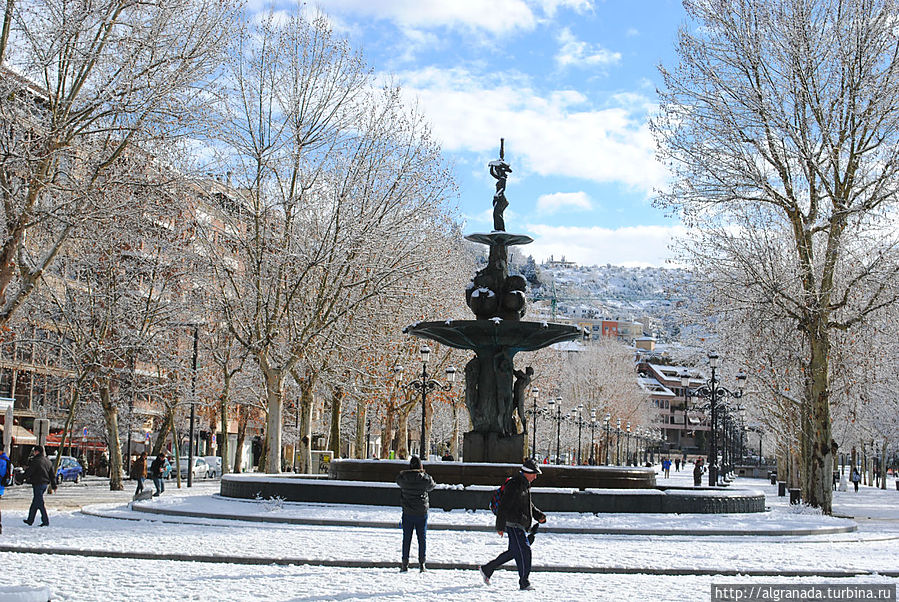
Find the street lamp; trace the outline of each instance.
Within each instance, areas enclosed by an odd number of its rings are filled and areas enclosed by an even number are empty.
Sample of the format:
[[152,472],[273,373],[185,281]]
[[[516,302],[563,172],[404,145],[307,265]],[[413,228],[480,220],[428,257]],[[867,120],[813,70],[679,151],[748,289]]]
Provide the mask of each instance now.
[[606,433],[605,442],[605,465],[610,465],[610,436],[611,432],[610,425],[610,413],[607,413],[604,418],[604,429]]
[[538,413],[537,406],[539,394],[539,388],[533,387],[531,390],[533,401],[533,406],[532,415],[533,413],[532,440],[531,455],[536,458],[537,453],[536,450],[536,435],[537,415]]
[[582,457],[581,453],[582,447],[582,443],[581,434],[582,428],[585,423],[581,416],[581,412],[585,409],[583,404],[579,404],[576,409],[576,418],[575,418],[578,428],[578,439],[577,460],[577,464],[580,465],[582,464]]
[[591,409],[590,416],[591,414],[590,422],[591,438],[590,453],[588,457],[588,462],[590,465],[594,465],[598,462],[595,453],[595,429],[597,425],[596,413],[596,409]]
[[620,465],[620,438],[622,430],[621,427],[621,419],[617,417],[616,422],[616,465]]
[[625,460],[626,460],[625,465],[631,465],[630,452],[631,425],[631,423],[627,421],[626,430],[626,456]]
[[[562,398],[558,396],[557,398],[548,400],[548,419],[555,422],[557,427],[556,438],[556,453],[555,462],[556,464],[560,463],[560,432],[561,424],[565,419],[561,413],[561,406]],[[555,416],[552,411],[554,406],[556,410]],[[550,454],[551,456],[551,445],[550,447]]]
[[[720,386],[720,382],[716,376],[716,371],[719,361],[719,356],[714,353],[709,353],[708,358],[711,371],[711,378],[695,390],[689,390],[689,377],[686,373],[681,375],[681,384],[685,386],[685,400],[690,397],[701,397],[709,400],[709,405],[701,409],[711,409],[711,435],[709,439],[709,454],[708,458],[709,472],[709,486],[717,486],[718,468],[718,403],[729,397],[733,399],[739,399],[743,395],[746,378],[746,373],[742,370],[736,375],[738,390],[734,391]],[[686,418],[687,408],[685,401],[685,422]]]
[[[421,392],[422,403],[421,410],[421,421],[420,444],[419,453],[423,460],[427,458],[426,425],[426,401],[428,392],[436,389],[438,390],[449,391],[452,387],[454,382],[456,369],[451,366],[445,369],[446,375],[449,382],[444,384],[432,379],[428,373],[427,368],[430,352],[430,348],[426,345],[422,345],[419,350],[422,363],[421,379],[410,382],[402,386],[408,389]],[[403,367],[399,365],[394,367],[395,373],[399,374],[403,372]]]

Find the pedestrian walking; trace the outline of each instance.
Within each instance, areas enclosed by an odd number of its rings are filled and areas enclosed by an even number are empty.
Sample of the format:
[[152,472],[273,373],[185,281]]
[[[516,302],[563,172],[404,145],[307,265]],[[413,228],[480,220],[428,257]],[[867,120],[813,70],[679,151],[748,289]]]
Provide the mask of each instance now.
[[546,522],[546,515],[533,505],[531,498],[530,485],[542,472],[533,459],[528,458],[523,463],[518,474],[508,480],[504,486],[497,510],[495,528],[500,537],[506,532],[509,540],[508,549],[493,560],[480,567],[479,571],[485,584],[490,585],[490,578],[495,570],[514,558],[519,576],[519,586],[521,590],[533,590],[529,580],[532,556],[529,538],[527,532],[535,521],[539,524]]
[[702,476],[705,470],[704,465],[704,459],[700,457],[696,460],[694,464],[693,475],[694,486],[698,487],[701,486]]
[[669,478],[670,476],[671,460],[667,458],[662,461],[662,466],[665,478]]
[[164,491],[164,473],[166,460],[163,453],[159,453],[151,464],[150,471],[150,475],[153,481],[155,490],[153,496],[156,497],[160,496]]
[[429,497],[428,492],[434,489],[436,485],[432,477],[424,471],[421,460],[416,456],[412,456],[409,465],[409,469],[401,471],[395,480],[401,491],[402,517],[401,521],[403,532],[401,566],[401,572],[408,572],[408,567],[413,529],[417,535],[419,567],[421,572],[426,571],[426,533],[429,504]]
[[681,462],[679,458],[676,458],[675,461],[675,472],[679,472],[680,470]]
[[132,464],[132,478],[137,481],[137,485],[135,493],[135,497],[141,493],[144,489],[144,480],[147,475],[147,460],[148,454],[144,450]]
[[[12,472],[12,465],[8,456],[5,452],[5,445],[0,441],[0,499],[5,492],[5,486],[11,484]],[[0,534],[2,534],[2,515],[0,515]]]
[[37,445],[33,449],[24,473],[25,482],[32,485],[33,496],[29,510],[28,517],[22,521],[31,526],[39,510],[41,517],[40,527],[49,526],[49,519],[44,500],[44,495],[50,487],[51,492],[57,488],[56,478],[52,464],[45,454],[43,446]]
[[861,476],[859,472],[855,466],[853,466],[852,469],[851,479],[854,486],[855,492],[859,492],[859,484],[861,480]]

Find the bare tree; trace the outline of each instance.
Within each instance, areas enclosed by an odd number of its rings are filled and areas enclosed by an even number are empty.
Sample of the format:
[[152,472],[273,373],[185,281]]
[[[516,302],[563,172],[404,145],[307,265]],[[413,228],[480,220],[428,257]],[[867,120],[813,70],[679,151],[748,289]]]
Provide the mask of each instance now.
[[226,34],[230,3],[211,0],[179,0],[163,3],[110,0],[87,3],[46,0],[22,2],[6,1],[0,43],[0,167],[0,234],[0,324],[6,324],[76,229],[92,220],[114,213],[119,208],[114,199],[101,191],[124,174],[112,168],[126,158],[129,150],[162,138],[184,133],[204,96],[193,89],[216,67],[221,38]]
[[693,247],[697,263],[721,283],[721,306],[755,304],[767,309],[772,317],[789,321],[805,349],[798,368],[804,376],[800,401],[803,497],[811,504],[831,512],[831,357],[834,332],[860,327],[872,312],[897,300],[897,234],[887,227],[899,183],[899,66],[895,0],[783,0],[761,3],[732,0],[688,0],[684,3],[691,22],[680,31],[678,48],[681,64],[675,69],[662,68],[661,114],[653,123],[662,156],[675,176],[671,189],[660,196],[659,205],[679,211],[689,225],[698,227]]
[[228,70],[231,88],[223,91],[223,134],[214,142],[241,192],[230,215],[233,236],[229,242],[238,261],[222,253],[216,266],[225,321],[238,343],[250,352],[264,375],[267,401],[267,472],[281,470],[281,434],[285,378],[292,377],[300,386],[301,469],[310,463],[312,410],[322,356],[329,333],[358,308],[378,297],[402,292],[405,276],[422,258],[415,251],[425,245],[427,219],[442,206],[450,182],[440,164],[439,154],[420,115],[404,107],[395,88],[374,91],[361,58],[331,32],[325,19],[289,15],[247,25],[237,36]]

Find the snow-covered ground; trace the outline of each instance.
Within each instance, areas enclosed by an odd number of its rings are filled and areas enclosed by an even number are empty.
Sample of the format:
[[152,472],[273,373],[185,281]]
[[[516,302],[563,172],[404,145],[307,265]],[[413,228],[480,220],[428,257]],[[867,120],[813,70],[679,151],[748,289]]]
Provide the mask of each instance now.
[[[193,599],[204,600],[504,600],[511,595],[534,600],[708,600],[711,583],[899,583],[899,493],[891,480],[886,491],[869,488],[835,494],[835,513],[860,518],[858,532],[809,536],[665,536],[538,534],[534,549],[534,591],[519,593],[514,571],[497,572],[490,587],[483,586],[474,567],[504,551],[507,540],[482,530],[430,530],[427,556],[433,566],[465,567],[399,574],[395,568],[346,568],[358,562],[398,562],[401,533],[398,528],[347,527],[256,523],[205,519],[126,520],[159,518],[129,510],[122,504],[93,507],[121,519],[95,517],[75,511],[52,511],[50,528],[29,528],[21,523],[25,511],[4,509],[1,542],[6,585],[49,586],[55,600]],[[761,515],[702,516],[688,515],[662,517],[650,515],[550,516],[548,525],[615,524],[662,529],[686,524],[711,529],[727,524],[764,528],[780,525],[846,524],[842,520],[793,509],[762,480],[741,480],[736,484],[765,491],[772,512]],[[154,504],[172,508],[235,509],[232,513],[317,518],[330,516],[362,522],[399,522],[399,509],[228,501],[215,498],[216,483],[205,483],[191,491],[169,491]],[[477,513],[432,511],[430,523],[489,526],[493,517],[486,511]],[[167,560],[102,557],[103,552],[114,555],[179,554],[184,560]],[[209,560],[211,556],[236,557],[249,564],[190,561],[192,556]],[[659,476],[658,484],[685,484],[690,474],[672,472],[670,480]],[[34,554],[11,551],[32,547],[58,553]],[[790,570],[817,576],[784,577]],[[310,566],[302,562],[327,562],[337,566]]]

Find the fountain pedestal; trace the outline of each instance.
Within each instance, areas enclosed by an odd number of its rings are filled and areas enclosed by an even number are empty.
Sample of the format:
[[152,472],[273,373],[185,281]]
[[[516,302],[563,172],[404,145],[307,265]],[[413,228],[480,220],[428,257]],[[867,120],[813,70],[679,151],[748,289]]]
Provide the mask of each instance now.
[[465,462],[482,462],[517,463],[521,461],[526,441],[525,434],[517,434],[504,437],[494,432],[484,433],[476,431],[471,431],[463,434],[463,446],[464,454],[463,458]]

